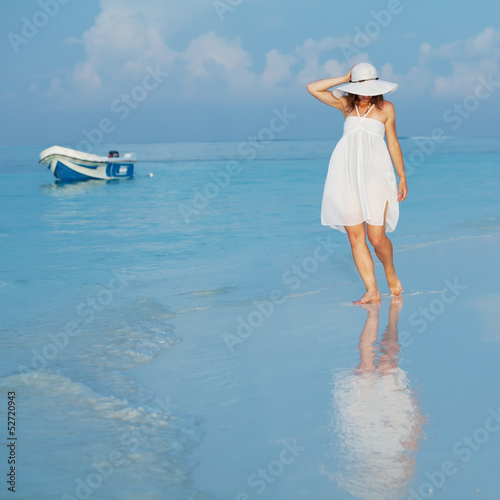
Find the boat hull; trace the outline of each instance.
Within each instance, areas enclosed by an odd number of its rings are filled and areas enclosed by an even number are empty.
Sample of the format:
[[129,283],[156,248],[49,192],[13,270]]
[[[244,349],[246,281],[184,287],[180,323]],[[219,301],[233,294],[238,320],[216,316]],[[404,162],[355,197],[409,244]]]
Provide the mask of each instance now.
[[63,182],[71,182],[95,179],[107,180],[127,178],[133,178],[134,165],[131,163],[112,163],[92,165],[83,165],[79,162],[77,163],[66,158],[54,158],[51,162],[49,168],[57,179]]
[[[134,163],[127,158],[112,158],[98,157],[94,155],[86,155],[76,151],[56,147],[41,154],[40,163],[45,164],[59,181],[64,182],[71,182],[84,181],[93,179],[108,180],[132,178],[134,173]],[[71,157],[72,151],[75,157]]]

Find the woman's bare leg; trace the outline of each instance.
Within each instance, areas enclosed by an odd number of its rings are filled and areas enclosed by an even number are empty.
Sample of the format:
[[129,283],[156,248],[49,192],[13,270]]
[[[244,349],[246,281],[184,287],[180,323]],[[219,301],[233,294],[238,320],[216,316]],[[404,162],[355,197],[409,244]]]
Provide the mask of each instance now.
[[365,224],[362,223],[354,226],[345,226],[351,246],[354,261],[366,288],[366,292],[360,300],[353,302],[359,304],[382,300],[377,285],[374,270],[374,266],[370,251],[367,245],[366,240]]
[[403,292],[401,283],[397,277],[393,261],[393,248],[390,240],[385,233],[385,212],[384,215],[384,226],[376,226],[367,224],[367,228],[366,230],[370,241],[373,246],[377,256],[383,265],[390,291],[392,295],[399,295]]

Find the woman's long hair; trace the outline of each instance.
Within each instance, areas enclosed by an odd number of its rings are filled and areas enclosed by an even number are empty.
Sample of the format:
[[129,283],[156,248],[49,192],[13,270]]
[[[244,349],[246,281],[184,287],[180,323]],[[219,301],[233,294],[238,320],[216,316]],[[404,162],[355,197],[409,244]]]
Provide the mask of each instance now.
[[[359,96],[356,94],[347,93],[347,102],[346,113],[348,114],[353,111],[356,105],[358,105],[360,101]],[[372,96],[369,105],[375,104],[378,109],[382,109],[383,95],[378,95],[376,96]]]

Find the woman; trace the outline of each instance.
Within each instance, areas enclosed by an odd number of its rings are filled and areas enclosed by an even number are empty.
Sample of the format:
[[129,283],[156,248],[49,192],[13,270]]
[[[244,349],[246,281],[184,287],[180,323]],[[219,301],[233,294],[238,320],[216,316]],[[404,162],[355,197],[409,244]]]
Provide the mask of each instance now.
[[[321,215],[322,224],[347,233],[356,266],[366,287],[366,293],[355,304],[380,301],[381,296],[376,283],[373,261],[366,240],[366,234],[383,266],[391,294],[400,296],[402,287],[394,269],[392,244],[385,232],[394,231],[399,217],[399,202],[407,197],[407,186],[402,153],[396,134],[394,105],[383,99],[382,94],[396,90],[397,84],[378,79],[376,70],[371,64],[361,63],[356,65],[344,76],[319,80],[307,85],[308,91],[320,101],[341,111],[345,118],[344,133],[332,154],[324,190]],[[396,183],[393,164],[399,177],[399,188]],[[384,140],[384,131],[387,139],[387,146]],[[338,87],[332,91],[328,91],[332,87]]]

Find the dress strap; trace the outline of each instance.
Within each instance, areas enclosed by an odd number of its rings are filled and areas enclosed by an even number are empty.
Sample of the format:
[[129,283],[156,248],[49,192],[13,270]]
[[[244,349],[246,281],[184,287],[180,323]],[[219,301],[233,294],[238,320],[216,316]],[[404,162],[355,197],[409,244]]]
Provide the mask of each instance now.
[[[363,118],[366,117],[373,108],[375,105],[376,104],[372,104],[372,106],[368,109],[367,110],[363,116]],[[361,118],[357,104],[355,105],[356,109],[357,115]]]
[[376,104],[372,104],[372,105],[367,111],[363,117],[366,117],[373,108],[375,105]]

